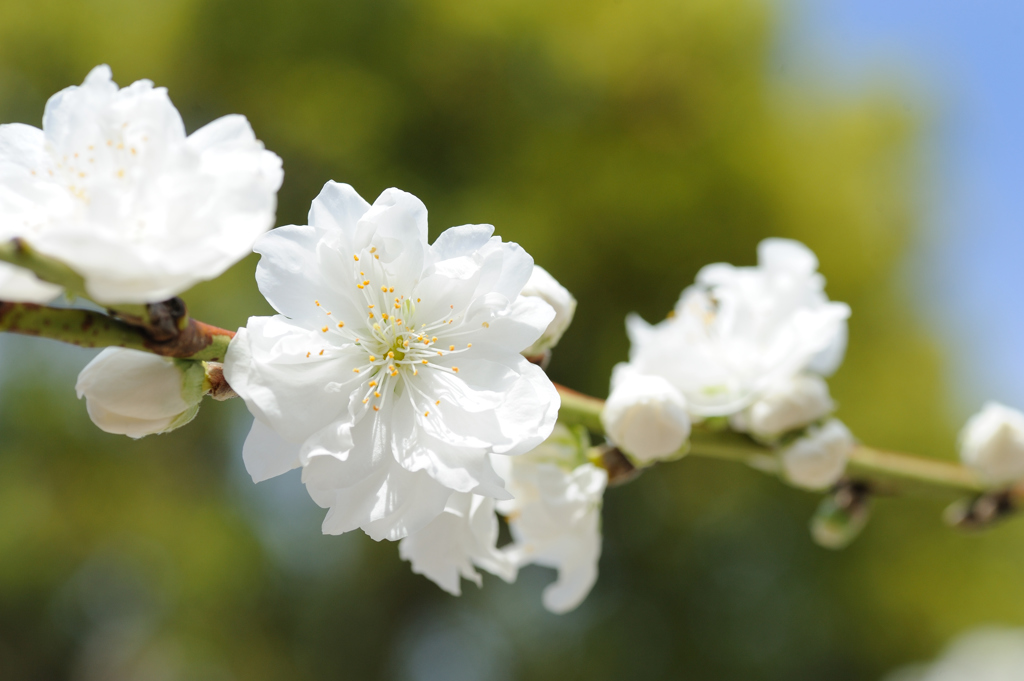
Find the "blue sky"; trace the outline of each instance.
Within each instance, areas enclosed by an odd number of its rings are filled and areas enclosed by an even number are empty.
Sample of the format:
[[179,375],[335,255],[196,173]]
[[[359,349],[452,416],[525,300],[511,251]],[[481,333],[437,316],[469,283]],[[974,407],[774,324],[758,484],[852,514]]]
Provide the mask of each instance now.
[[959,411],[976,409],[984,398],[994,398],[1024,409],[1024,147],[1024,2],[949,0],[789,0],[779,61],[786,76],[807,77],[843,89],[882,83],[904,88],[908,95],[923,104],[929,121],[925,142],[926,175],[922,195],[926,224],[915,252],[907,264],[908,279],[928,321],[946,345],[952,361],[950,378],[957,382],[954,407]]

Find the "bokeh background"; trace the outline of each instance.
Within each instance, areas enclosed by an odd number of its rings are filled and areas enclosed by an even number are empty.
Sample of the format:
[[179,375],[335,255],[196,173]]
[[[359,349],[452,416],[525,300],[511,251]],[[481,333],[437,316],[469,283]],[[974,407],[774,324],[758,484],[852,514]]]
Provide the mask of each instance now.
[[[611,365],[627,356],[623,317],[631,310],[659,319],[705,262],[753,263],[756,243],[766,235],[800,238],[819,254],[831,297],[853,305],[849,359],[831,382],[842,418],[863,441],[953,459],[957,428],[985,395],[1024,399],[1016,340],[1024,331],[1015,289],[1019,248],[1019,102],[1020,12],[1007,3],[969,9],[963,3],[866,0],[490,0],[149,0],[1,0],[0,5],[0,120],[39,124],[45,99],[106,61],[122,86],[144,76],[168,88],[190,131],[227,112],[247,114],[261,140],[285,160],[277,223],[303,223],[309,203],[327,179],[349,182],[369,200],[391,185],[416,193],[429,207],[433,235],[450,225],[487,222],[524,247],[579,298],[578,314],[549,367],[553,380],[604,397]],[[92,353],[46,341],[0,337],[0,679],[157,680],[369,679],[408,680],[512,679],[874,680],[896,666],[933,656],[954,635],[980,624],[1024,625],[1024,523],[1015,520],[976,536],[953,533],[938,520],[946,499],[879,500],[864,536],[840,554],[815,547],[806,527],[818,499],[734,464],[692,459],[661,467],[606,495],[601,579],[582,608],[560,618],[542,610],[539,593],[554,573],[531,567],[511,587],[493,578],[453,599],[398,560],[397,546],[360,535],[320,536],[321,511],[307,497],[295,473],[255,486],[245,474],[239,450],[251,419],[240,402],[208,403],[189,428],[136,442],[93,428],[72,386]],[[197,318],[232,329],[270,309],[257,292],[252,258],[184,296]]]

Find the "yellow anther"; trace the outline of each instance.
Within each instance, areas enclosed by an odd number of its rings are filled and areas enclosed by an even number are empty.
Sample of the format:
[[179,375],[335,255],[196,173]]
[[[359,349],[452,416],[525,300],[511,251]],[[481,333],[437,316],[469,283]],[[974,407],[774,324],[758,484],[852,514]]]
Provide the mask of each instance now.
[[395,372],[396,370],[394,365],[393,364],[389,364],[388,369],[391,372]]
[[373,327],[375,330],[380,331],[381,329],[380,325],[378,323],[374,323]]
[[399,298],[395,298],[395,301],[396,303],[401,301],[401,300],[400,296]]
[[311,353],[309,352],[307,352],[306,356],[308,359],[311,355]]
[[439,356],[443,356],[443,352],[441,351],[437,351],[437,353]]
[[382,318],[386,321],[389,319],[389,315],[386,313],[381,313]]
[[415,367],[413,370],[413,374],[414,376],[418,375],[418,371]]
[[337,325],[338,328],[343,328],[344,326],[344,322],[339,322]]
[[430,342],[432,343],[436,343],[438,339],[436,338],[438,337],[432,337]]
[[421,334],[417,336],[417,341],[422,342],[424,338],[425,337]]
[[489,323],[485,321],[485,322],[482,323],[482,326],[485,328],[489,328]]
[[364,405],[365,404],[369,402],[369,398],[364,398],[363,401]]
[[327,311],[326,314],[328,316],[330,316],[332,313],[329,311]]
[[429,417],[430,412],[429,411],[425,411],[424,414],[425,417]]
[[386,293],[387,291],[387,287],[385,286],[381,286],[381,291]]
[[374,412],[375,411],[379,411],[379,407],[377,405],[373,405]]
[[420,361],[424,365],[428,364],[428,360],[425,359]]
[[392,359],[395,357],[393,356],[395,356],[393,351],[389,351],[387,356]]
[[455,350],[455,346],[454,345],[450,345],[449,347],[449,351],[453,351]]
[[363,283],[364,286],[369,285],[369,280],[367,279],[368,280],[364,280]]
[[321,356],[324,354],[324,350],[322,349],[319,353],[320,357]]
[[393,287],[389,287],[389,292],[393,293],[394,292],[394,288]]
[[322,332],[327,332],[329,327],[325,326],[323,327],[322,328]]
[[374,245],[372,248],[371,246],[370,252],[371,254],[376,252],[377,249]]
[[459,368],[457,367],[452,367],[453,372],[457,373],[459,372]]
[[367,308],[373,309],[375,305],[371,304],[367,306],[369,307]]
[[396,309],[400,309],[401,307],[400,303],[399,302],[395,302],[394,304],[394,308]]
[[357,288],[359,289],[363,289],[365,288],[363,284],[357,284]]
[[454,309],[454,305],[450,305],[450,309]]
[[370,387],[375,387],[378,385],[376,381],[372,381],[367,385]]
[[360,370],[357,368],[355,368],[354,370],[353,368],[353,372],[358,373],[360,373]]
[[369,318],[371,319],[375,318],[373,313],[371,311],[369,314]]
[[381,397],[381,393],[377,391],[375,391],[374,394],[376,398],[380,398]]
[[379,254],[374,254],[374,258],[376,259],[379,259]]
[[403,347],[407,349],[408,349],[410,344],[408,340],[407,340],[403,342]]
[[359,261],[359,259],[358,255],[353,255],[354,261]]
[[435,405],[436,406],[440,404],[440,400],[436,400]]
[[471,348],[472,347],[472,343],[468,343],[467,346],[467,348]]
[[373,362],[376,361],[376,357],[374,355],[370,355],[369,357],[369,361]]
[[417,298],[417,303],[422,301],[421,300],[420,298]]

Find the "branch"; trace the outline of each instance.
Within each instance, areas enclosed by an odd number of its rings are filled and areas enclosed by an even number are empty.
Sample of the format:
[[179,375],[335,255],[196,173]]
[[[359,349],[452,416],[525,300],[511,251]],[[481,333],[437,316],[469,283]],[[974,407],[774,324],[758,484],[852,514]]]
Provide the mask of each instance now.
[[176,335],[169,339],[154,334],[148,327],[133,325],[94,311],[64,308],[56,308],[26,303],[0,302],[0,331],[43,337],[89,348],[116,346],[148,352],[168,357],[219,362],[223,361],[229,342],[235,333],[183,316],[183,326]]
[[[847,468],[848,477],[868,482],[876,493],[898,493],[903,492],[978,495],[988,489],[971,470],[959,464],[901,453],[889,452],[858,444],[851,452]],[[778,467],[774,447],[761,444],[742,434],[695,423],[687,449],[678,453],[741,462],[768,473],[778,474]],[[563,401],[558,419],[568,424],[580,424],[597,434],[605,434],[600,418],[603,401],[555,384]],[[599,449],[594,456],[603,460],[612,460],[621,475],[633,475],[632,468],[623,467],[621,460],[606,449]],[[1010,491],[1011,496],[1024,498],[1024,489]]]

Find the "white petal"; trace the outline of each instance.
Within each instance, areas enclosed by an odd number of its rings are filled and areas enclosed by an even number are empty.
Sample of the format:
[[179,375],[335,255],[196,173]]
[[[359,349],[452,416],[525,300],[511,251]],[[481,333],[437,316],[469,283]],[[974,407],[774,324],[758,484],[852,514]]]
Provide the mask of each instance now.
[[243,459],[247,471],[255,483],[260,482],[285,473],[299,466],[299,445],[287,441],[276,432],[256,417],[243,446]]

